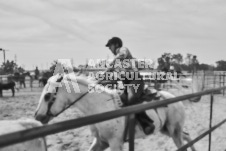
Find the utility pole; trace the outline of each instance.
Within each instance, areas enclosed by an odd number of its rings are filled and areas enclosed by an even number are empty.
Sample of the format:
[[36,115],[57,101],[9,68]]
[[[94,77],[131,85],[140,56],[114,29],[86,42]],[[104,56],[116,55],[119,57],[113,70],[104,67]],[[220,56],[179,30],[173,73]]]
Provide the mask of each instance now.
[[0,51],[3,51],[4,62],[5,64],[5,57],[6,59],[5,55],[5,51],[9,51],[1,48],[0,47]]
[[17,62],[17,55],[15,53],[14,60],[16,64]]

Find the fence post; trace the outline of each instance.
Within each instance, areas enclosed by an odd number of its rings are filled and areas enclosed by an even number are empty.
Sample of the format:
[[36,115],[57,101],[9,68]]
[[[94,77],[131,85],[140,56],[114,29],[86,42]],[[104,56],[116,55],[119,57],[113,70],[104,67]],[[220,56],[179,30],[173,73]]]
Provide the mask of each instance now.
[[205,73],[205,69],[203,72],[203,77],[204,81],[203,82],[204,86],[203,87],[205,90],[206,86],[205,88],[206,84],[206,80],[205,77],[206,79]]
[[208,88],[209,82],[209,78],[207,73],[206,72],[205,70],[206,83],[206,88]]
[[[223,88],[225,85],[225,73],[224,71],[223,78]],[[225,88],[223,91],[223,97],[225,94]]]
[[129,131],[129,151],[134,151],[134,146],[135,132],[135,114],[132,114],[128,116]]
[[220,81],[219,79],[220,83],[219,81],[219,87],[221,87],[221,72],[219,75],[220,77]]
[[[213,93],[211,93],[211,97],[210,100],[211,98],[210,105],[210,115],[209,128],[210,130],[212,127],[212,119],[213,105]],[[209,134],[209,150],[207,151],[211,151],[211,131]]]

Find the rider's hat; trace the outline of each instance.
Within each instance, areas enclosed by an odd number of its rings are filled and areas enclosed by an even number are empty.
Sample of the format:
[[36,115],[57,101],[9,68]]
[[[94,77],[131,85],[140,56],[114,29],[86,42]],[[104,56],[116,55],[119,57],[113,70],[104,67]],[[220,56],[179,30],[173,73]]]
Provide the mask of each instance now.
[[121,39],[117,37],[114,37],[112,38],[107,42],[106,47],[108,47],[112,44],[118,44],[119,47],[122,47],[123,43]]

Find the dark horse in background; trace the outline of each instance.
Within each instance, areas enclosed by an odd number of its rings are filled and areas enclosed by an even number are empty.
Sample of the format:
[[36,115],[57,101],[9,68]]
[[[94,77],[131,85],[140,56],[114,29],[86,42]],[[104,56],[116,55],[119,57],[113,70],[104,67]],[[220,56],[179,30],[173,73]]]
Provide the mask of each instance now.
[[43,86],[43,87],[47,84],[48,78],[46,77],[40,76],[42,77],[39,77],[38,81],[39,79],[39,87]]
[[17,72],[15,73],[13,74],[15,75],[9,75],[7,78],[7,82],[1,83],[0,84],[0,97],[4,96],[3,95],[3,90],[11,90],[12,92],[12,96],[15,96],[15,90],[16,88],[18,92],[20,90],[17,88],[16,87],[16,83],[17,81],[20,85],[20,88],[22,88],[22,85],[25,89],[26,87],[25,79],[27,75],[28,76],[31,77],[30,72],[26,72],[22,73]]
[[20,73],[19,80],[20,87],[21,89],[23,85],[23,88],[26,88],[25,77],[29,74],[27,73]]
[[14,81],[13,80],[13,76],[10,76],[7,78],[8,82],[6,83],[0,83],[0,97],[3,97],[3,90],[11,90],[12,91],[12,95],[14,98],[15,94],[15,87],[16,85]]
[[40,76],[38,80],[39,80],[39,87],[43,86],[44,87],[47,83],[48,79],[52,76],[53,76],[53,72],[49,71],[44,71],[46,72],[43,72],[41,76]]
[[15,73],[13,79],[14,77],[15,82],[19,82],[20,86],[21,89],[22,87],[23,85],[23,88],[26,88],[26,85],[25,80],[26,76],[31,77],[30,72],[26,72],[20,73],[16,72],[18,73]]

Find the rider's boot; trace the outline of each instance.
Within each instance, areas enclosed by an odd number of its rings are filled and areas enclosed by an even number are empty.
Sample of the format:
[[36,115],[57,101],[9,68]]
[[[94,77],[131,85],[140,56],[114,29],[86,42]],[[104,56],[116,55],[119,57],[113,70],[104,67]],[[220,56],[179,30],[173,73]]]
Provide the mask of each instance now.
[[136,115],[137,119],[141,125],[145,134],[148,135],[154,132],[155,127],[154,122],[154,121],[147,116],[146,112],[142,112],[140,113],[139,113]]

